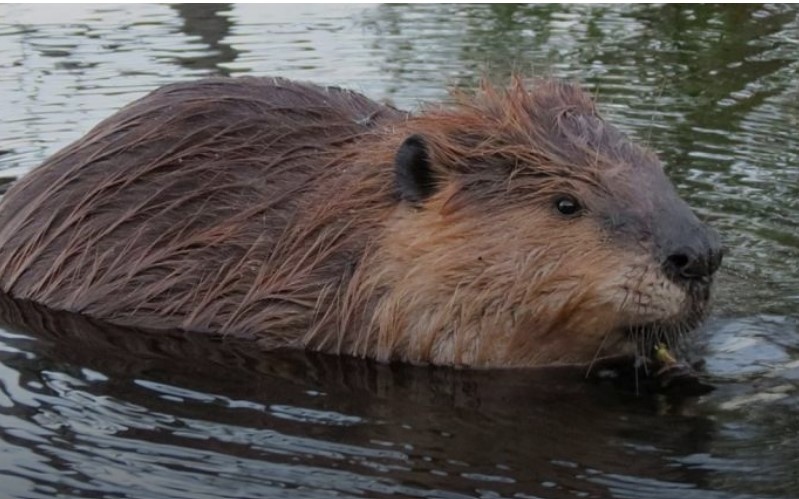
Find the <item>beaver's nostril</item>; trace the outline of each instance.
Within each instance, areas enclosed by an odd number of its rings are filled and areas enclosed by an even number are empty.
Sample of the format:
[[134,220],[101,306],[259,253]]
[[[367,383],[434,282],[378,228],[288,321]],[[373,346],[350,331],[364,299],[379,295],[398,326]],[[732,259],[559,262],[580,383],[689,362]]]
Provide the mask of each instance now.
[[710,277],[719,267],[721,260],[721,256],[720,252],[711,252],[707,254],[698,254],[687,251],[679,251],[668,256],[664,262],[664,269],[672,278],[681,279],[700,279]]
[[671,268],[670,270],[674,271],[677,273],[682,273],[682,270],[689,265],[690,259],[686,254],[681,253],[677,253],[669,256],[666,262],[667,267]]

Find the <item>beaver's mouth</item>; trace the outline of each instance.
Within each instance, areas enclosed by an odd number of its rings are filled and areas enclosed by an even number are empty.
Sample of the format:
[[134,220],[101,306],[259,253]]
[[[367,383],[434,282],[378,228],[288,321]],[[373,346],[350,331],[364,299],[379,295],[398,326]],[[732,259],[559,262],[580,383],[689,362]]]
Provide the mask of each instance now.
[[674,355],[672,351],[661,344],[653,348],[651,354],[645,357],[627,354],[603,358],[592,364],[586,373],[586,378],[605,381],[609,380],[615,385],[623,389],[633,391],[637,394],[665,394],[681,398],[702,395],[715,389],[704,370],[704,361],[700,359],[692,361]]
[[679,315],[663,318],[655,318],[649,317],[641,322],[623,326],[621,330],[622,336],[636,346],[636,353],[645,357],[658,345],[664,345],[669,348],[679,352],[691,337],[693,332],[701,325],[707,314],[710,297],[711,282],[709,278],[704,281],[693,282],[683,288],[685,297]]
[[704,314],[697,314],[677,322],[667,321],[653,321],[623,328],[623,337],[628,345],[633,351],[605,358],[601,364],[592,367],[615,373],[614,377],[623,384],[631,381],[636,393],[655,392],[683,396],[694,396],[706,393],[714,389],[703,373],[703,360],[690,360],[686,346],[691,333],[701,324]]
[[693,333],[700,325],[704,317],[702,316],[685,317],[679,321],[653,321],[623,328],[622,335],[628,342],[634,344],[636,356],[648,357],[657,345],[664,345],[675,352],[683,350]]
[[652,346],[658,343],[673,343],[677,341],[679,337],[683,335],[683,331],[684,327],[677,326],[665,321],[651,321],[645,323],[624,327],[622,331],[624,337],[629,341],[648,346]]

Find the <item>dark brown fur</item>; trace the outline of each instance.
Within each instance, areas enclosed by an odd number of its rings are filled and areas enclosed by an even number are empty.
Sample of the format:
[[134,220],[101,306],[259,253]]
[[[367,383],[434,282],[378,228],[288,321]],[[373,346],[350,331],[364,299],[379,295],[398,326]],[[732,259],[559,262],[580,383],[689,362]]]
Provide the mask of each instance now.
[[[263,347],[293,346],[379,358],[438,363],[501,366],[590,361],[601,349],[611,353],[624,342],[622,331],[654,320],[684,328],[697,322],[705,302],[663,276],[643,228],[610,229],[588,219],[562,220],[551,210],[551,197],[564,190],[594,200],[598,211],[612,199],[635,208],[644,219],[657,211],[658,196],[648,197],[640,191],[671,189],[656,159],[600,120],[590,99],[574,85],[545,81],[530,92],[518,80],[507,92],[486,88],[474,95],[456,95],[458,103],[412,116],[352,92],[277,79],[242,78],[169,85],[126,107],[28,175],[10,190],[0,205],[0,288],[10,295],[122,325],[214,333],[254,339]],[[421,205],[403,202],[396,192],[392,163],[399,146],[410,133],[425,136],[439,189]],[[614,232],[633,231],[637,237],[621,238]]]

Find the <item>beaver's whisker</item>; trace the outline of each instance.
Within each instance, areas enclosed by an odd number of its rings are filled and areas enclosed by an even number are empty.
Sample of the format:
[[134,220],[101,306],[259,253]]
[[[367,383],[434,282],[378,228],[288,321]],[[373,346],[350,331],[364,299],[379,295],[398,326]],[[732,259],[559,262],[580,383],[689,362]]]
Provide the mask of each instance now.
[[590,376],[592,369],[596,362],[600,354],[604,347],[606,341],[609,336],[612,332],[608,330],[604,335],[598,347],[595,352],[593,357],[587,369],[585,376],[587,378]]
[[[643,351],[643,345],[641,345],[640,341],[636,341],[636,355],[634,368],[635,392],[637,396],[639,393],[639,370],[642,363],[646,369],[645,354]],[[636,327],[635,332],[636,336],[640,338],[641,332],[640,327]]]

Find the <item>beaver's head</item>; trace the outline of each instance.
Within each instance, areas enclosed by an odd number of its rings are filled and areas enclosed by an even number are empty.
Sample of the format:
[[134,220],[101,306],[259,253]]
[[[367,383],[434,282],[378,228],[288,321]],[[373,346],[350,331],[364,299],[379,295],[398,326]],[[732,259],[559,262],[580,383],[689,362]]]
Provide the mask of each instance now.
[[673,342],[695,327],[705,315],[713,275],[722,260],[722,248],[717,233],[699,221],[671,184],[654,154],[636,145],[600,117],[590,98],[576,86],[559,82],[543,82],[530,91],[519,82],[506,92],[485,88],[475,96],[461,97],[454,108],[429,111],[408,122],[408,134],[396,153],[395,172],[400,205],[389,223],[383,243],[392,284],[376,315],[382,355],[400,351],[410,360],[479,365],[538,365],[550,363],[590,362],[595,356],[614,355],[635,344],[647,348],[654,341]]

